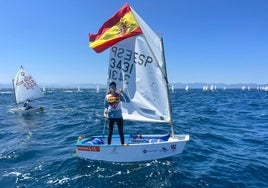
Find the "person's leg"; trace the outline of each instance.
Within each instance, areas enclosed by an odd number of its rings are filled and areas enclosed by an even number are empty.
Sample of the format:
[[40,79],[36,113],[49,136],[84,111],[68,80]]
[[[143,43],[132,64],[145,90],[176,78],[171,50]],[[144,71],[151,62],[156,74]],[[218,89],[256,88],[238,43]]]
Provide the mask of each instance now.
[[107,141],[110,146],[112,138],[113,133],[114,121],[113,119],[108,119],[108,140]]
[[124,139],[123,124],[123,118],[121,118],[117,120],[118,129],[120,137],[121,143],[122,144],[124,144]]

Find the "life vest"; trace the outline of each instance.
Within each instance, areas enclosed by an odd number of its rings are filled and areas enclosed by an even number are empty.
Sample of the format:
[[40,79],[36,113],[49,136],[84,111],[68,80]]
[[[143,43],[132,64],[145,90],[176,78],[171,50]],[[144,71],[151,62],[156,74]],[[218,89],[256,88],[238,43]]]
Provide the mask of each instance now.
[[121,108],[120,103],[120,95],[117,93],[116,93],[113,95],[109,94],[107,97],[107,101],[109,105],[109,108],[112,110],[119,110]]

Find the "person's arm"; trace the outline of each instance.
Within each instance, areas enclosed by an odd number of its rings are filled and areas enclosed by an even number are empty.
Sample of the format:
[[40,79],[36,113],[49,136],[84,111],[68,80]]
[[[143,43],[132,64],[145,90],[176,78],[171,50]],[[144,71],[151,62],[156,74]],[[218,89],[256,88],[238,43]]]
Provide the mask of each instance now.
[[124,90],[120,90],[120,100],[124,102],[129,103],[130,101],[129,97],[122,91]]
[[104,105],[104,117],[107,117],[108,115],[108,107],[109,105],[107,99],[107,95],[105,96]]

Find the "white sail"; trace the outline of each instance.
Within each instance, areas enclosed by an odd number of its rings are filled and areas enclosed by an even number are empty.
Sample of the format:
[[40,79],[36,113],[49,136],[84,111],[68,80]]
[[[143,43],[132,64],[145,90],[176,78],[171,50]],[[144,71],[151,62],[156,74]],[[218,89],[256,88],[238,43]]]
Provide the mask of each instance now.
[[187,84],[185,87],[186,92],[187,91],[189,90],[189,86]]
[[80,86],[78,84],[77,91],[80,92],[81,92]]
[[98,84],[96,87],[96,92],[99,92],[100,90],[100,88]]
[[24,70],[22,66],[21,66],[15,77],[13,81],[15,95],[16,103],[22,103],[26,101],[27,100],[34,100],[43,97],[43,93],[41,89],[37,84],[33,77]]
[[131,100],[131,103],[122,103],[123,118],[125,119],[138,121],[159,122],[170,122],[170,112],[167,89],[168,85],[166,75],[165,65],[163,57],[163,52],[161,38],[159,38],[141,18],[132,10],[142,30],[143,34],[123,40],[110,48],[110,57],[109,62],[110,64],[108,72],[108,82],[115,81],[119,88],[123,88],[124,92],[128,95]]

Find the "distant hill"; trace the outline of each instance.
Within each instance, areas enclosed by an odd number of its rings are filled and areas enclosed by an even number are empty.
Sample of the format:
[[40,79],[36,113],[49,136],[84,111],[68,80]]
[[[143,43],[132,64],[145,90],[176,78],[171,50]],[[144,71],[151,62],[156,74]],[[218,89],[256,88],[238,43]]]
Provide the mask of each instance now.
[[191,89],[201,89],[205,86],[210,87],[212,85],[218,89],[224,89],[222,88],[229,89],[241,89],[243,87],[254,89],[254,88],[256,89],[258,87],[268,85],[268,84],[264,84],[248,83],[237,83],[233,84],[217,83],[172,83],[170,84],[171,86],[173,85],[176,90],[176,88],[180,89],[185,88],[187,84],[190,90]]
[[[205,86],[210,87],[211,85],[216,86],[217,89],[225,88],[228,89],[240,89],[243,87],[254,89],[255,89],[258,87],[264,86],[266,85],[267,86],[268,84],[247,83],[237,83],[233,84],[217,83],[203,83],[199,82],[201,83],[170,83],[170,86],[173,86],[175,90],[176,89],[184,89],[188,84],[189,89],[202,89],[204,85]],[[99,87],[100,89],[105,88],[106,88],[106,85],[104,84],[85,83],[81,84],[67,83],[55,83],[53,84],[44,84],[44,87],[47,88],[67,88],[72,89],[80,87],[78,88],[82,89],[84,88],[87,89],[93,89]],[[3,88],[13,88],[11,84],[0,84],[0,89]],[[38,86],[43,87],[42,83]]]
[[[60,88],[73,89],[77,89],[79,87],[81,89],[86,88],[90,89],[94,88],[94,89],[98,87],[101,88],[106,88],[106,85],[104,84],[99,84],[89,83],[81,84],[65,83],[54,83],[52,84],[39,84],[39,88],[40,86],[42,89],[43,85],[45,88]],[[0,89],[3,88],[13,88],[12,84],[0,84]]]

